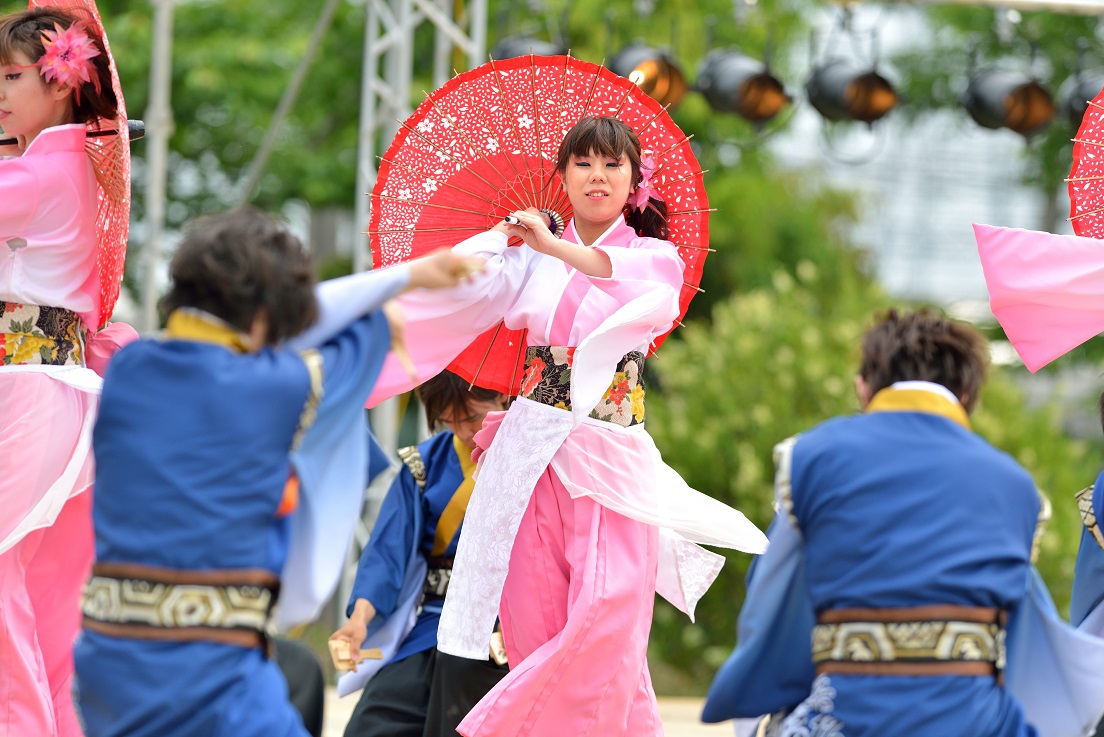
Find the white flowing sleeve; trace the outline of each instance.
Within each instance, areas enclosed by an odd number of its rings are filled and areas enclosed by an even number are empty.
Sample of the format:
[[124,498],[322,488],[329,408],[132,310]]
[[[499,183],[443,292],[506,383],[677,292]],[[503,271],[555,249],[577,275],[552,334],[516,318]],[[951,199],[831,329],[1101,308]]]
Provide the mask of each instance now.
[[1104,641],[1083,631],[1072,629],[1059,615],[1037,570],[1032,566],[1029,571],[1027,595],[1010,613],[1006,637],[1007,663],[1004,673],[1005,688],[1021,703],[1026,718],[1042,737],[1061,737],[1076,735],[1091,735],[1103,712],[1100,695],[1104,688]]
[[486,263],[482,271],[456,287],[434,290],[415,289],[395,299],[405,320],[403,330],[405,346],[415,369],[415,376],[411,376],[392,352],[388,356],[382,373],[368,401],[370,407],[390,397],[408,390],[439,373],[478,336],[495,325],[513,306],[532,273],[535,262],[533,251],[525,247],[507,248],[507,235],[497,231],[486,231],[466,240],[452,249],[459,254],[486,258]]
[[305,331],[289,340],[287,346],[291,350],[296,351],[318,347],[334,336],[355,320],[383,306],[386,301],[400,292],[410,282],[409,264],[400,264],[386,268],[363,272],[322,282],[314,289],[319,308],[319,316],[315,323]]

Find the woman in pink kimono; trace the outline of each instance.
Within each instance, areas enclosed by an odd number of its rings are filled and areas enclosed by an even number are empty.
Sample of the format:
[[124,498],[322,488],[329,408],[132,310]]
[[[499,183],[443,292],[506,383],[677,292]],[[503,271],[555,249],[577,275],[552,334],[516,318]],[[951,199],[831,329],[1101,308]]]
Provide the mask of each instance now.
[[97,263],[97,179],[85,150],[87,121],[114,119],[117,102],[113,93],[106,49],[93,27],[58,11],[36,10],[0,18],[0,128],[17,143],[0,149],[0,486],[0,688],[0,734],[78,737],[81,733],[70,698],[73,643],[79,629],[79,597],[92,561],[91,494],[84,493],[92,482],[91,433],[101,379],[85,366],[92,346],[86,333],[101,324],[101,287]]
[[[527,364],[519,398],[506,413],[489,416],[476,440],[480,466],[439,629],[441,651],[484,660],[496,616],[500,616],[511,671],[469,714],[458,729],[466,737],[662,735],[661,725],[647,667],[646,652],[656,591],[689,615],[722,566],[723,558],[698,547],[699,542],[758,553],[765,549],[766,537],[737,511],[690,488],[662,459],[644,427],[643,362],[653,340],[668,331],[678,315],[684,265],[667,235],[664,205],[650,188],[637,135],[614,118],[586,118],[569,131],[559,150],[557,169],[575,214],[566,228],[556,212],[516,211],[509,221],[454,247],[455,251],[488,259],[484,273],[445,296],[412,294],[399,299],[406,321],[407,344],[420,381],[444,367],[476,336],[502,319],[508,329],[528,329]],[[412,379],[391,357],[370,403],[406,388]],[[523,239],[521,247],[506,247],[511,235]]]

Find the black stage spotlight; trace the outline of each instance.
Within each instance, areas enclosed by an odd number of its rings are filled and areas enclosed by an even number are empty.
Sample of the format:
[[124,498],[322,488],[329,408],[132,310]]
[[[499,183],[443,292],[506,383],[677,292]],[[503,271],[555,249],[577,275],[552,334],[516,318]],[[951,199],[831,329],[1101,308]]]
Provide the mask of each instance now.
[[1037,81],[1014,72],[995,70],[984,70],[971,73],[963,104],[973,119],[981,126],[992,129],[1007,128],[1026,137],[1039,132],[1048,126],[1057,112],[1051,93]]
[[1089,100],[1095,99],[1104,89],[1104,70],[1094,70],[1090,71],[1079,71],[1063,83],[1058,90],[1058,108],[1070,126],[1075,131],[1079,129]]
[[533,54],[537,56],[553,56],[566,54],[567,50],[558,44],[526,36],[509,36],[500,40],[490,51],[490,57],[495,60],[501,60]]
[[619,51],[611,61],[609,67],[611,71],[628,79],[662,105],[676,107],[688,90],[688,85],[679,67],[673,58],[665,52],[640,44],[633,44]]
[[763,123],[774,117],[791,99],[778,79],[774,77],[764,63],[734,50],[715,50],[706,57],[700,68],[695,89],[702,93],[712,108],[716,111],[734,113],[753,123]]
[[881,118],[893,109],[898,104],[898,96],[888,81],[872,69],[867,71],[856,68],[848,60],[834,59],[819,65],[806,83],[806,92],[810,103],[826,119],[831,121],[850,120],[865,122],[869,124]]

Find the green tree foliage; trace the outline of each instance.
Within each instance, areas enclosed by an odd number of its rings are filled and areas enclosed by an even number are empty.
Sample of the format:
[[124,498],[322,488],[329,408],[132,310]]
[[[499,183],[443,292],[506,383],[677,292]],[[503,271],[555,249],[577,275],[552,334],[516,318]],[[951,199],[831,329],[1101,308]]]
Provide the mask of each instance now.
[[711,206],[718,210],[710,219],[710,246],[716,250],[707,260],[701,286],[705,290],[691,305],[689,316],[707,318],[715,301],[733,294],[770,285],[779,268],[793,273],[800,262],[815,269],[819,276],[817,293],[822,302],[833,299],[857,281],[864,281],[864,255],[850,245],[846,230],[856,223],[858,205],[851,194],[817,185],[818,179],[812,172],[780,172],[760,154],[755,161],[739,168],[706,175],[706,184]]
[[[307,47],[322,6],[318,3],[199,0],[174,5],[171,103],[175,128],[170,144],[168,225],[174,228],[199,213],[221,211],[237,203],[241,181],[269,126],[278,103]],[[364,19],[363,7],[342,2],[292,112],[283,127],[253,203],[276,211],[289,199],[300,199],[316,206],[336,204],[351,207],[354,196],[360,70]],[[153,5],[119,0],[101,0],[98,5],[109,35],[131,118],[143,118],[147,109],[153,23]],[[140,141],[134,147],[136,193],[142,191],[144,148]],[[135,218],[142,218],[142,197],[135,197]]]

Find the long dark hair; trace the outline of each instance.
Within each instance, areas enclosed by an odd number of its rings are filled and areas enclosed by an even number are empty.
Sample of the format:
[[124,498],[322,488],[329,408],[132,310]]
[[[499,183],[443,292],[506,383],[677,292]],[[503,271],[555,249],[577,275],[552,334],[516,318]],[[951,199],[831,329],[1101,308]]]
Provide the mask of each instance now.
[[[641,145],[638,137],[631,127],[616,118],[606,116],[602,117],[584,117],[567,133],[558,151],[556,168],[562,177],[572,156],[586,156],[593,152],[599,155],[616,159],[625,154],[631,165],[634,187],[642,181],[641,162]],[[627,204],[624,212],[626,223],[641,236],[668,240],[667,209],[662,199],[650,198],[649,203],[642,211]]]
[[[0,63],[11,64],[16,53],[22,53],[34,63],[45,54],[43,31],[55,31],[55,25],[65,30],[82,19],[68,13],[54,9],[41,8],[12,14],[0,19]],[[102,38],[98,34],[90,18],[85,20],[85,30],[99,54],[91,60],[95,81],[81,82],[80,89],[75,89],[70,101],[74,122],[86,124],[95,123],[99,120],[112,121],[116,116],[119,105],[112,86],[108,53]]]

